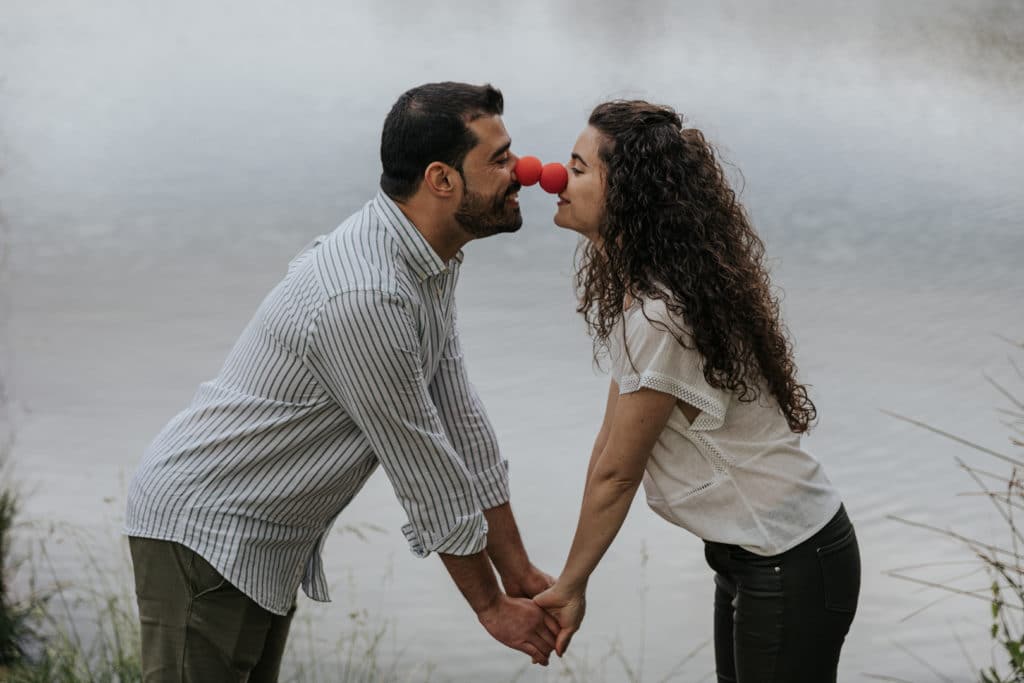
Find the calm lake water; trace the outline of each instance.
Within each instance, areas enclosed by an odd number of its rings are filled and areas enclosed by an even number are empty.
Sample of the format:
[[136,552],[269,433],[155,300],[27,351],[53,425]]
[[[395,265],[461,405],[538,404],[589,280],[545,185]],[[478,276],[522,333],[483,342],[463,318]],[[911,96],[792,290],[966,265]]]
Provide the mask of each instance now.
[[[989,581],[960,546],[890,520],[896,515],[1002,541],[1001,525],[984,499],[957,495],[974,487],[953,457],[1000,472],[1001,464],[881,413],[894,410],[1003,451],[1011,450],[998,409],[1009,404],[984,378],[985,372],[1024,394],[1000,336],[1024,339],[1024,192],[1024,5],[993,0],[868,2],[521,2],[482,9],[478,3],[202,3],[5,1],[0,21],[0,175],[3,428],[12,434],[14,471],[27,490],[26,517],[89,534],[100,563],[125,571],[118,534],[126,483],[148,441],[218,367],[235,338],[294,253],[316,235],[331,230],[375,192],[380,123],[398,93],[420,82],[450,79],[494,83],[506,93],[506,122],[518,153],[565,160],[592,106],[609,97],[636,96],[674,105],[707,134],[743,175],[743,197],[768,245],[803,378],[812,385],[821,423],[806,441],[841,490],[862,542],[864,580],[860,611],[844,653],[841,681],[881,674],[916,681],[965,680],[993,658],[987,641],[988,607],[980,600],[947,597],[886,575],[892,571],[978,590]],[[405,520],[384,475],[378,473],[342,517],[325,553],[335,601],[326,606],[303,600],[287,668],[332,661],[338,640],[384,628],[379,660],[396,663],[399,680],[466,681],[627,680],[624,660],[641,680],[706,680],[713,667],[710,644],[678,671],[675,664],[711,637],[713,588],[698,539],[661,521],[639,501],[591,584],[589,615],[570,658],[543,671],[488,638],[436,560],[413,558],[398,529]],[[469,367],[511,462],[514,508],[534,562],[557,574],[571,541],[590,444],[599,424],[607,378],[594,369],[570,284],[575,237],[552,226],[553,198],[531,188],[523,192],[524,229],[469,246],[457,300]],[[89,579],[70,540],[47,548],[60,579]]]

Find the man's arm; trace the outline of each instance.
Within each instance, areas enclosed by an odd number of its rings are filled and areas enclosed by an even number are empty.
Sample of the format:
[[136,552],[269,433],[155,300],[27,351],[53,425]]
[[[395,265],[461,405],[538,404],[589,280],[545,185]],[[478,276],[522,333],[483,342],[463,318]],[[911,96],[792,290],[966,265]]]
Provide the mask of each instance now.
[[499,574],[508,596],[532,597],[552,584],[551,577],[533,566],[525,550],[509,501],[507,462],[501,455],[494,429],[476,390],[469,378],[455,324],[445,344],[438,369],[429,385],[429,390],[450,441],[470,472],[475,491],[482,503],[488,524],[487,552]]
[[485,554],[481,552],[470,556],[440,555],[450,575],[477,615],[482,626],[499,642],[530,655],[533,662],[548,666],[550,653],[554,648],[559,626],[554,620],[529,599],[512,597],[502,593],[495,580],[492,568]]
[[404,531],[414,553],[421,557],[437,551],[457,584],[493,637],[544,662],[550,650],[541,634],[547,631],[543,612],[529,601],[512,602],[500,594],[492,570],[483,551],[487,540],[487,524],[468,469],[450,444],[423,377],[415,322],[402,300],[393,294],[371,291],[341,293],[326,304],[312,329],[304,360],[329,394],[343,407],[371,445],[410,520]]
[[521,539],[516,522],[509,503],[504,504],[484,511],[488,524],[487,552],[499,574],[506,592],[509,596],[531,598],[554,584],[554,578],[532,565]]

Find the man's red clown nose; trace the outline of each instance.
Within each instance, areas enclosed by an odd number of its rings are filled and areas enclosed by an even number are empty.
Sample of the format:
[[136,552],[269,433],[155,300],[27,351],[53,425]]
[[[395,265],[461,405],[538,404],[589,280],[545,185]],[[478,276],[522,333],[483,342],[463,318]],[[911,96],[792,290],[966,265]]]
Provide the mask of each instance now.
[[543,165],[537,157],[529,156],[523,156],[517,162],[514,171],[519,183],[524,186],[531,186],[539,182],[542,189],[551,194],[558,194],[566,188],[568,181],[568,173],[563,165],[555,162]]
[[524,186],[531,186],[535,184],[540,180],[542,172],[542,163],[537,157],[531,156],[520,157],[515,166],[514,172],[520,184]]

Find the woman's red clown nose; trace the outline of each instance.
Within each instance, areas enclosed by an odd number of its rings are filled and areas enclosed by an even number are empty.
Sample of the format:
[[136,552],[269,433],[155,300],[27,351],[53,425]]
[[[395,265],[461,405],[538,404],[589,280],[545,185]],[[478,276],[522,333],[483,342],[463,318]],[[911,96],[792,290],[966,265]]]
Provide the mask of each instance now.
[[558,194],[566,188],[568,181],[568,173],[563,165],[555,162],[544,164],[535,156],[524,156],[519,159],[514,169],[515,174],[520,184],[524,186],[530,186],[539,182],[542,189],[551,194]]

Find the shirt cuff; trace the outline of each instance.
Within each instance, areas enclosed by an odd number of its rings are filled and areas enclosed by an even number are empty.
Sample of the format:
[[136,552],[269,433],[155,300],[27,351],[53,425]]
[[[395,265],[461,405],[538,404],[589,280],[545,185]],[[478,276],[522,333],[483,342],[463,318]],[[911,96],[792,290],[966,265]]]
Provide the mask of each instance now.
[[510,490],[508,476],[508,461],[503,459],[491,468],[472,474],[472,485],[483,509],[490,509],[507,503],[510,498]]
[[427,557],[431,552],[435,552],[462,556],[476,554],[486,549],[488,526],[482,511],[460,518],[452,527],[433,535],[424,530],[419,530],[411,524],[403,525],[402,530],[414,555],[421,558]]

